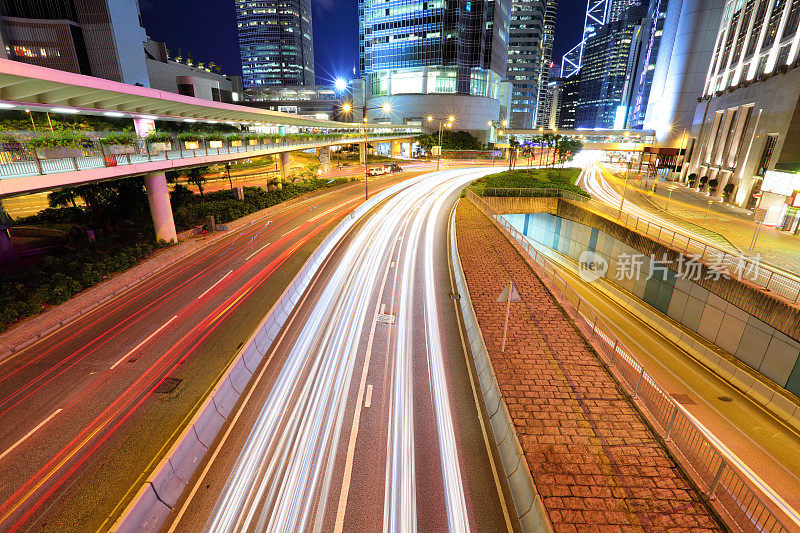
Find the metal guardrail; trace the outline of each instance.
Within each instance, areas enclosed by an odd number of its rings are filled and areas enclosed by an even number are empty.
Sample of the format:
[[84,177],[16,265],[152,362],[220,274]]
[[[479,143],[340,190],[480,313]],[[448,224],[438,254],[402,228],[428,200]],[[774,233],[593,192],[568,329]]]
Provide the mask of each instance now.
[[[729,276],[746,283],[751,283],[794,304],[800,303],[800,279],[786,272],[746,256],[731,253],[681,232],[673,230],[647,220],[625,213],[619,216],[619,210],[598,202],[567,191],[561,191],[557,196],[569,200],[583,203],[593,209],[601,212],[622,226],[641,233],[673,249],[693,258],[704,262],[716,270],[726,272]],[[482,196],[513,197],[530,197],[543,196],[540,192],[554,189],[509,189],[486,189]],[[487,190],[497,194],[487,194]]]
[[[46,157],[48,149],[37,148],[25,142],[0,143],[0,179],[26,177],[109,167],[124,166],[155,161],[164,161],[207,156],[248,153],[272,149],[303,146],[308,147],[325,146],[331,143],[364,142],[363,136],[328,135],[320,138],[311,136],[307,138],[287,139],[275,136],[273,142],[264,142],[260,140],[254,144],[244,140],[238,142],[224,141],[201,140],[189,143],[179,141],[175,135],[169,143],[148,143],[139,138],[134,146],[122,148],[115,148],[97,141],[87,141],[84,146],[65,149],[76,152],[74,156],[60,157]],[[369,137],[370,142],[408,137],[408,135],[392,134],[376,134]]]
[[467,196],[483,213],[499,222],[520,244],[533,260],[543,280],[549,283],[555,296],[591,340],[594,346],[607,363],[616,370],[633,393],[634,398],[638,398],[659,426],[661,436],[675,446],[703,485],[701,489],[709,499],[717,501],[728,516],[728,525],[735,530],[749,532],[788,532],[789,530],[765,502],[761,492],[750,484],[731,463],[729,456],[721,450],[695,422],[689,413],[647,373],[629,350],[607,325],[593,306],[585,301],[556,270],[552,263],[524,238],[519,232],[480,197],[468,190]]

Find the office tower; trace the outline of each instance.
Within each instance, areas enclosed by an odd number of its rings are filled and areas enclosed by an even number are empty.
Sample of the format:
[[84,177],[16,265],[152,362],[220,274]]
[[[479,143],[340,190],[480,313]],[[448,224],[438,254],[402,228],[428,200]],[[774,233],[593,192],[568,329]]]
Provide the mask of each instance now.
[[636,5],[628,8],[614,21],[607,23],[586,40],[575,122],[577,128],[621,129],[625,127],[627,120],[626,116],[634,67],[637,61],[642,18],[647,14],[647,6]]
[[651,0],[641,34],[641,49],[634,76],[632,90],[628,112],[628,124],[630,128],[641,129],[644,124],[655,71],[658,54],[662,40],[669,0]]
[[359,0],[361,70],[366,80],[366,109],[368,120],[402,122],[438,128],[437,120],[427,122],[426,117],[455,116],[454,129],[463,129],[482,136],[486,133],[488,120],[498,120],[500,111],[499,94],[501,81],[506,75],[507,62],[510,0],[434,0],[412,3],[401,0]]
[[566,78],[560,78],[561,92],[559,103],[558,123],[557,124],[558,129],[575,129],[575,123],[576,111],[578,102],[581,76],[579,72],[577,75]]
[[[696,103],[690,139],[686,142],[689,164],[683,178],[690,174],[716,181],[716,196],[722,195],[727,184],[734,184],[728,200],[745,207],[763,209],[765,224],[778,226],[789,231],[797,231],[800,215],[796,191],[800,189],[800,130],[797,126],[800,115],[800,73],[797,50],[800,25],[800,1],[732,0],[724,3],[721,19],[714,30],[714,44],[706,65],[706,76],[700,91],[703,101]],[[697,0],[695,11],[712,10],[716,5]]]
[[549,119],[548,94],[547,86],[551,61],[554,30],[557,7],[557,0],[513,0],[511,6],[508,57],[508,79],[514,86],[511,121],[514,127],[520,129],[528,129],[546,125]]
[[315,85],[313,48],[312,17],[310,0],[236,0],[236,13],[244,89],[250,89],[273,85]]
[[606,24],[617,21],[621,18],[628,8],[640,4],[640,0],[588,0],[583,33],[581,41],[562,57],[561,77],[570,77],[576,75],[580,70],[584,61],[585,49],[587,40]]
[[0,0],[0,43],[9,59],[70,72],[88,75],[131,84],[149,85],[143,45],[147,35],[141,25],[138,0]]
[[655,131],[657,144],[675,147],[687,144],[686,137],[691,129],[697,104],[697,99],[703,92],[722,15],[725,0],[668,0],[666,13],[654,68],[643,128]]

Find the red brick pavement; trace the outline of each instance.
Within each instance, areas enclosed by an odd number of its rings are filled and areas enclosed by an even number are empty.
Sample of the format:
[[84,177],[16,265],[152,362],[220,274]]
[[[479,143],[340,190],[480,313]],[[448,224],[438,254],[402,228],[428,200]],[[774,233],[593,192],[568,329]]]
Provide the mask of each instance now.
[[[456,218],[458,247],[476,314],[500,385],[534,480],[556,531],[703,531],[720,530],[716,520],[664,449],[575,327],[538,278],[504,236],[471,202],[461,201]],[[506,304],[495,302],[500,292],[512,277],[523,301],[512,304],[505,355],[500,353]]]

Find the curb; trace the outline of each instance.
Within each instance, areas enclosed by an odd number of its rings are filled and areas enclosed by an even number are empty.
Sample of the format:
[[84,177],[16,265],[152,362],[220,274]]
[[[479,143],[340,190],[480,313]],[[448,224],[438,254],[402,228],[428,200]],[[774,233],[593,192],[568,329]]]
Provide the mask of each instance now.
[[450,219],[451,256],[458,294],[468,341],[473,357],[478,379],[504,472],[514,503],[517,516],[524,532],[553,531],[548,515],[534,482],[506,404],[502,396],[474,310],[458,252],[455,225],[455,214],[458,202]]
[[255,371],[318,270],[334,248],[357,221],[376,205],[392,194],[397,187],[403,188],[414,184],[413,178],[383,190],[358,207],[347,217],[340,222],[310,256],[249,338],[243,345],[209,396],[197,412],[111,528],[111,532],[157,532],[165,522],[215,438],[225,423]]

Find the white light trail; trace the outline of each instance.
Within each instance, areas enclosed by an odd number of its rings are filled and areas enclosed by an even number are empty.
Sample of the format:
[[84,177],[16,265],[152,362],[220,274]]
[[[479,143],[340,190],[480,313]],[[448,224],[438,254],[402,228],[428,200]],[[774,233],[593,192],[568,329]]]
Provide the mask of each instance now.
[[[445,209],[445,198],[459,187],[497,169],[447,170],[406,181],[391,188],[396,194],[385,201],[352,238],[297,338],[232,470],[205,528],[210,531],[294,531],[321,530],[337,458],[349,442],[340,438],[345,427],[351,427],[344,414],[354,400],[350,393],[362,338],[366,335],[382,277],[397,238],[406,235],[397,258],[397,269],[400,274],[395,349],[386,363],[393,372],[388,434],[384,525],[391,531],[413,531],[417,530],[414,431],[413,373],[414,341],[425,330],[431,381],[430,385],[435,412],[448,522],[451,531],[470,531],[458,454],[450,408],[435,294],[433,248],[436,218]],[[424,310],[413,294],[420,281],[424,282]],[[421,263],[423,275],[421,281],[416,275]],[[329,512],[335,515],[337,510],[334,504]]]

